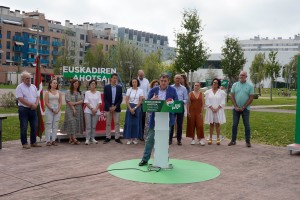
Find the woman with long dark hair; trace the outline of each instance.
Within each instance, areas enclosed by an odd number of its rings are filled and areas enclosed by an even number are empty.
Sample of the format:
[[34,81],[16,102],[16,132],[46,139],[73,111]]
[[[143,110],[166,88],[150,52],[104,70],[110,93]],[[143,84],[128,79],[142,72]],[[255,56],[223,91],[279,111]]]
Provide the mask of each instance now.
[[83,109],[82,107],[84,98],[82,93],[80,90],[80,82],[76,79],[72,79],[71,82],[70,89],[66,92],[65,97],[66,105],[65,116],[63,125],[60,132],[67,133],[69,137],[69,143],[77,145],[81,143],[76,139],[76,134],[83,134],[84,127],[83,122]]

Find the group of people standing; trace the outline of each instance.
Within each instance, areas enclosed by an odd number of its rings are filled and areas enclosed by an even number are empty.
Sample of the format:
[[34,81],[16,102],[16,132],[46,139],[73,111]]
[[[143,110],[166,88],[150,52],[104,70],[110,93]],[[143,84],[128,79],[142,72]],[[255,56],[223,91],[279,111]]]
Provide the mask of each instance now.
[[[169,145],[172,145],[174,132],[176,132],[177,145],[182,146],[182,141],[183,121],[186,113],[187,118],[186,137],[191,138],[191,145],[199,144],[205,146],[204,127],[204,123],[209,124],[209,135],[208,144],[211,145],[213,141],[212,136],[215,128],[217,135],[216,144],[220,145],[220,125],[226,123],[226,119],[224,110],[226,97],[226,93],[220,88],[221,82],[218,78],[213,79],[211,84],[212,88],[203,93],[199,82],[195,82],[191,91],[190,90],[186,80],[186,76],[178,74],[174,76],[174,85],[169,85],[170,82],[168,74],[162,74],[159,78],[152,81],[151,83],[146,79],[143,71],[139,69],[137,78],[133,78],[130,82],[130,87],[125,94],[126,111],[123,136],[126,140],[126,144],[137,144],[139,140],[144,140],[145,124],[148,124],[147,131],[147,136],[144,153],[140,166],[147,164],[154,144],[154,113],[150,113],[149,122],[146,123],[146,112],[142,110],[142,103],[144,99],[153,100],[165,100],[169,98],[176,100],[182,101],[185,106],[185,112],[179,113],[170,113],[170,120]],[[81,143],[76,139],[76,135],[83,135],[85,118],[86,139],[85,144],[88,145],[91,143],[97,144],[99,142],[95,138],[96,125],[100,115],[100,106],[103,102],[106,119],[106,137],[103,143],[106,144],[111,141],[111,125],[112,119],[114,120],[115,142],[121,144],[120,135],[120,119],[121,105],[123,101],[123,95],[121,86],[117,84],[118,78],[118,74],[111,74],[110,84],[105,85],[104,90],[104,102],[102,101],[100,92],[96,90],[97,80],[88,81],[89,89],[84,95],[80,88],[80,82],[74,78],[71,82],[70,88],[65,95],[66,107],[64,121],[60,131],[69,135],[69,144],[77,145]],[[21,142],[24,148],[37,147],[41,147],[36,142],[36,135],[37,121],[36,110],[39,100],[39,95],[35,86],[30,83],[30,74],[25,71],[21,74],[22,82],[16,89],[16,96],[18,100]],[[241,115],[245,128],[246,147],[251,147],[250,138],[250,126],[249,121],[250,109],[250,105],[253,99],[254,89],[252,85],[246,81],[247,73],[243,70],[239,75],[239,81],[233,84],[230,97],[234,106],[233,115],[232,138],[228,146],[236,145],[237,128],[239,121]],[[45,122],[46,146],[56,146],[56,135],[61,113],[62,99],[62,95],[58,88],[57,80],[53,79],[49,82],[45,97]],[[30,136],[30,145],[28,145],[27,138],[27,131],[28,121],[31,127]],[[204,117],[204,108],[206,107],[205,119]]]

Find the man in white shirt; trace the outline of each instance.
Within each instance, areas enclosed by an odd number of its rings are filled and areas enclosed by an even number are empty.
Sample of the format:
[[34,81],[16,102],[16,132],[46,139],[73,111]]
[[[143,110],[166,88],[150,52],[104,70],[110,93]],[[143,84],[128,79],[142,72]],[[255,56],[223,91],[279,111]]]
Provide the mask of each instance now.
[[[31,84],[31,74],[24,70],[21,74],[22,82],[17,86],[16,91],[16,97],[18,101],[18,109],[20,125],[20,135],[21,141],[23,148],[28,149],[31,147],[41,147],[40,145],[36,143],[36,136],[37,126],[38,120],[36,111],[37,107],[39,104],[39,97],[37,89],[35,85]],[[28,121],[30,125],[30,147],[27,141],[27,135]]]
[[[139,88],[143,90],[143,101],[148,95],[148,93],[150,88],[149,84],[149,80],[143,76],[146,76],[144,75],[144,71],[143,70],[139,70],[138,73],[138,79],[140,83],[140,84]],[[142,112],[142,137],[139,139],[142,141],[144,141],[144,132],[145,126],[146,112]],[[142,105],[141,106],[142,108]]]

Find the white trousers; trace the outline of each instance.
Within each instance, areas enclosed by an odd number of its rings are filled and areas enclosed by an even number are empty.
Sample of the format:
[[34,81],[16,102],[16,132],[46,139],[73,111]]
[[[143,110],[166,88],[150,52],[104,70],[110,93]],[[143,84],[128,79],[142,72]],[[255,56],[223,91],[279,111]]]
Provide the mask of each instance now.
[[61,116],[61,112],[55,114],[47,108],[46,107],[45,116],[45,128],[46,142],[54,141],[56,140],[57,132],[60,116]]

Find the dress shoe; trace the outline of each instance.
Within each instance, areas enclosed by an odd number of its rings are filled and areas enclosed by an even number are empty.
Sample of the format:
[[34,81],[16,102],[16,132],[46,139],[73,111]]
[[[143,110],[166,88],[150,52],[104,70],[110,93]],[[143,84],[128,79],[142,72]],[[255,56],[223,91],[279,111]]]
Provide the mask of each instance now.
[[181,146],[183,144],[181,143],[183,142],[179,141],[178,140],[177,145]]
[[34,143],[30,145],[32,146],[30,147],[42,147],[42,146],[36,143]]
[[251,143],[250,142],[246,142],[246,146],[249,147],[251,147]]
[[232,146],[237,144],[236,143],[235,141],[230,141],[230,143],[228,143],[228,146]]
[[105,144],[109,143],[111,139],[110,138],[106,138],[103,143],[104,144]]
[[139,166],[143,166],[148,164],[148,162],[143,160],[139,163]]
[[22,145],[24,149],[30,149],[30,146],[27,144],[23,144],[25,145]]
[[114,142],[121,144],[123,144],[121,140],[119,138],[114,140],[116,141]]

